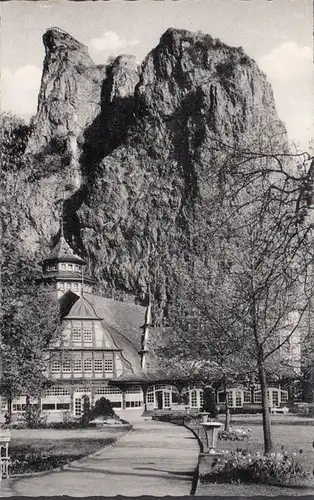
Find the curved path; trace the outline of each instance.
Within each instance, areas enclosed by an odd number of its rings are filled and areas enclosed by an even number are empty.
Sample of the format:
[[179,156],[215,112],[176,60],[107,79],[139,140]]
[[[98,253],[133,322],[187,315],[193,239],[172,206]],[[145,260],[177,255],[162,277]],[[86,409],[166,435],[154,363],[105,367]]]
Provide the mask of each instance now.
[[13,495],[26,496],[45,496],[66,495],[78,497],[91,496],[113,496],[117,495],[132,496],[150,495],[159,496],[171,495],[176,496],[190,495],[192,487],[194,473],[197,466],[199,448],[198,443],[192,433],[183,427],[161,422],[143,419],[133,421],[133,430],[121,438],[115,445],[103,449],[94,456],[72,464],[65,470],[58,472],[51,472],[41,476],[25,478],[9,481],[10,488]]

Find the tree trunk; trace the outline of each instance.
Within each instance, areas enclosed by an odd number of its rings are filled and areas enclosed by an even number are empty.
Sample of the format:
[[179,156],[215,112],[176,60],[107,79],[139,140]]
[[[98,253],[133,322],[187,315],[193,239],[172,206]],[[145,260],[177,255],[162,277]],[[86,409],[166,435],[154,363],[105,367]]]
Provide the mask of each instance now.
[[224,383],[224,388],[225,402],[225,406],[226,412],[225,421],[224,430],[228,432],[230,428],[230,410],[228,402],[226,383]]
[[9,397],[7,401],[8,409],[7,411],[10,419],[10,423],[11,422],[12,416],[12,397]]
[[262,362],[259,367],[259,379],[261,387],[262,403],[263,428],[264,442],[264,451],[266,455],[271,452],[273,448],[271,433],[269,408],[267,393],[267,382],[265,368]]
[[230,410],[227,399],[226,400],[226,408],[225,425],[225,431],[227,431],[227,433],[230,429]]
[[30,396],[28,393],[26,396],[26,408],[29,408],[30,404]]

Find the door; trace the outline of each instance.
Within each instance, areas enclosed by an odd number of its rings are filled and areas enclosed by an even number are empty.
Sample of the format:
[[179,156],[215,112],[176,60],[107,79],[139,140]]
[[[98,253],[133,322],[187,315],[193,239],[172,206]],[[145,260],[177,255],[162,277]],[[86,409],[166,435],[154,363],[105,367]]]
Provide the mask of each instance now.
[[171,392],[167,390],[164,390],[163,393],[163,408],[171,408]]
[[163,409],[163,393],[160,389],[160,391],[156,391],[157,408],[159,409]]

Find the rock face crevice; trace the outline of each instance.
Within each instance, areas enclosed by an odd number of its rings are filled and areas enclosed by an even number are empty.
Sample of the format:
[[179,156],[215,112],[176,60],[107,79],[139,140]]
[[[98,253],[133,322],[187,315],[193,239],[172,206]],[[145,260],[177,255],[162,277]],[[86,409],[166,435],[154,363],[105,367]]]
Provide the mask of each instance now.
[[[34,163],[34,179],[29,181],[29,188],[37,201],[30,209],[37,233],[45,234],[47,241],[58,229],[58,216],[63,212],[65,220],[65,232],[77,251],[83,253],[95,278],[99,280],[107,295],[127,300],[143,301],[150,286],[161,311],[165,313],[175,289],[173,274],[180,271],[189,274],[193,266],[191,261],[196,252],[199,229],[203,222],[203,209],[206,197],[214,185],[213,175],[223,144],[235,146],[246,143],[258,129],[270,127],[282,134],[281,145],[286,141],[284,128],[277,117],[271,86],[257,66],[241,49],[229,47],[211,36],[171,28],[163,34],[157,47],[149,53],[139,69],[133,56],[123,55],[107,66],[95,66],[84,46],[65,33],[52,29],[44,35],[46,54],[37,112],[27,152]],[[35,216],[41,201],[47,194],[48,185],[51,195],[46,203],[48,221]]]

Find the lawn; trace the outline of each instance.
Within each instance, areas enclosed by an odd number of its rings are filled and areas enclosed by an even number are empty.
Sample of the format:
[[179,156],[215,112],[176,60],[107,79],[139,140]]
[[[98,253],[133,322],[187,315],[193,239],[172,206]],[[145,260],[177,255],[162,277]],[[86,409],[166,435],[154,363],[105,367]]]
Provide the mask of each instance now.
[[[314,468],[314,450],[312,446],[314,439],[314,427],[313,422],[297,423],[292,421],[290,426],[288,421],[281,422],[276,420],[272,426],[272,434],[274,446],[274,451],[280,451],[283,445],[288,454],[297,453],[297,455],[301,449],[300,462],[311,474]],[[293,488],[279,488],[274,486],[256,485],[213,484],[203,484],[199,483],[196,495],[214,495],[223,496],[234,495],[241,496],[264,495],[272,496],[281,495],[313,495],[314,491],[314,484],[311,489]],[[250,439],[242,441],[218,441],[217,449],[234,450],[240,449],[252,452],[263,451],[263,433],[261,421],[250,420],[250,423],[239,420],[237,426],[234,421],[234,426],[240,427],[246,430],[250,429]]]
[[[302,463],[311,473],[314,469],[314,450],[312,444],[314,440],[314,424],[307,425],[292,423],[285,422],[281,424],[277,423],[271,427],[274,447],[274,451],[280,451],[283,445],[288,454],[297,453],[302,449],[301,460]],[[246,430],[250,429],[249,435],[249,439],[242,441],[218,441],[217,448],[231,450],[244,449],[252,452],[263,451],[263,431],[261,422],[252,422],[250,423],[241,422],[236,426]],[[198,426],[199,432],[203,439],[201,426]]]
[[13,430],[10,445],[10,454],[11,462],[10,475],[22,474],[36,472],[47,471],[64,465],[68,463],[82,458],[87,455],[93,454],[103,447],[113,444],[116,440],[128,431],[130,427],[117,428],[80,430],[51,430],[47,429],[33,430]]

